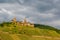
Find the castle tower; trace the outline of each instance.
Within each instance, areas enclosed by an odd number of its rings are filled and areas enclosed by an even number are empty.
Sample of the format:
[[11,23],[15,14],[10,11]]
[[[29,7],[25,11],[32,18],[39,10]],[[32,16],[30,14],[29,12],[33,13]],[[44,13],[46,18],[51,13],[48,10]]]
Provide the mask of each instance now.
[[25,16],[24,23],[27,23],[26,17]]
[[27,21],[25,16],[23,23],[24,27],[25,26],[27,25]]
[[16,17],[14,17],[12,21],[15,22],[16,22]]
[[12,21],[15,25],[17,21],[16,22],[16,18],[15,16],[12,20]]

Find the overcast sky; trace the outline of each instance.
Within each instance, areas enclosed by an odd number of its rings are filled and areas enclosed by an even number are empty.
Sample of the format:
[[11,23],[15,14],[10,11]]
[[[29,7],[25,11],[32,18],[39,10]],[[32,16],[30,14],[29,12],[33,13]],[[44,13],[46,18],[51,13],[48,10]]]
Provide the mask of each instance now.
[[53,26],[57,28],[60,28],[60,0],[0,0],[0,22],[6,21],[10,21],[12,18],[16,17],[18,21],[21,21],[26,17],[28,21],[33,23],[44,24]]

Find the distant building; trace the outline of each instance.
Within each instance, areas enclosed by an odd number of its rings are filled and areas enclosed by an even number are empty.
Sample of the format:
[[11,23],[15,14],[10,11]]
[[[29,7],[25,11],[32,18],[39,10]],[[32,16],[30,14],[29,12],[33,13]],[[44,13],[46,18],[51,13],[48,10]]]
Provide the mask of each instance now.
[[28,23],[25,17],[24,21],[20,22],[22,21],[17,21],[15,16],[12,20],[12,23],[19,26],[29,26],[34,27],[34,24],[29,22]]

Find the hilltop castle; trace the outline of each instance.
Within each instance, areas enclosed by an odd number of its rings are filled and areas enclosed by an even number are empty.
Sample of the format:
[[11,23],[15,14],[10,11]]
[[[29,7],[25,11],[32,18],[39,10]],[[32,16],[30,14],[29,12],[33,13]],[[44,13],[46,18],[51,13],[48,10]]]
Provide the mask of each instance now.
[[29,26],[34,27],[34,24],[29,22],[28,23],[25,17],[24,21],[20,22],[22,21],[17,21],[15,16],[12,20],[12,23],[19,26]]

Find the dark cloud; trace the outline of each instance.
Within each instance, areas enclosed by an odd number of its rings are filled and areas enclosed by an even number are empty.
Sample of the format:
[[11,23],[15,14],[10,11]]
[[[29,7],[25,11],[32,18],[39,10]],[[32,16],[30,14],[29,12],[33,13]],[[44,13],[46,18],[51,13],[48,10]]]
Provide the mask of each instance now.
[[47,5],[41,4],[37,6],[37,10],[41,12],[46,12],[44,11],[50,10],[55,7],[52,6],[54,5]]
[[16,2],[16,0],[0,0],[0,3],[11,3]]
[[[19,21],[24,19],[24,17],[27,17],[27,20],[31,22],[42,24],[46,24],[58,27],[59,29],[60,23],[60,17],[59,19],[60,15],[60,10],[59,12],[60,8],[60,0],[0,0],[0,10],[1,8],[0,13],[0,20],[3,21],[1,20],[5,21],[4,20],[6,21],[11,20],[15,15],[18,21],[19,19]],[[3,10],[2,11],[2,9],[3,9]]]

